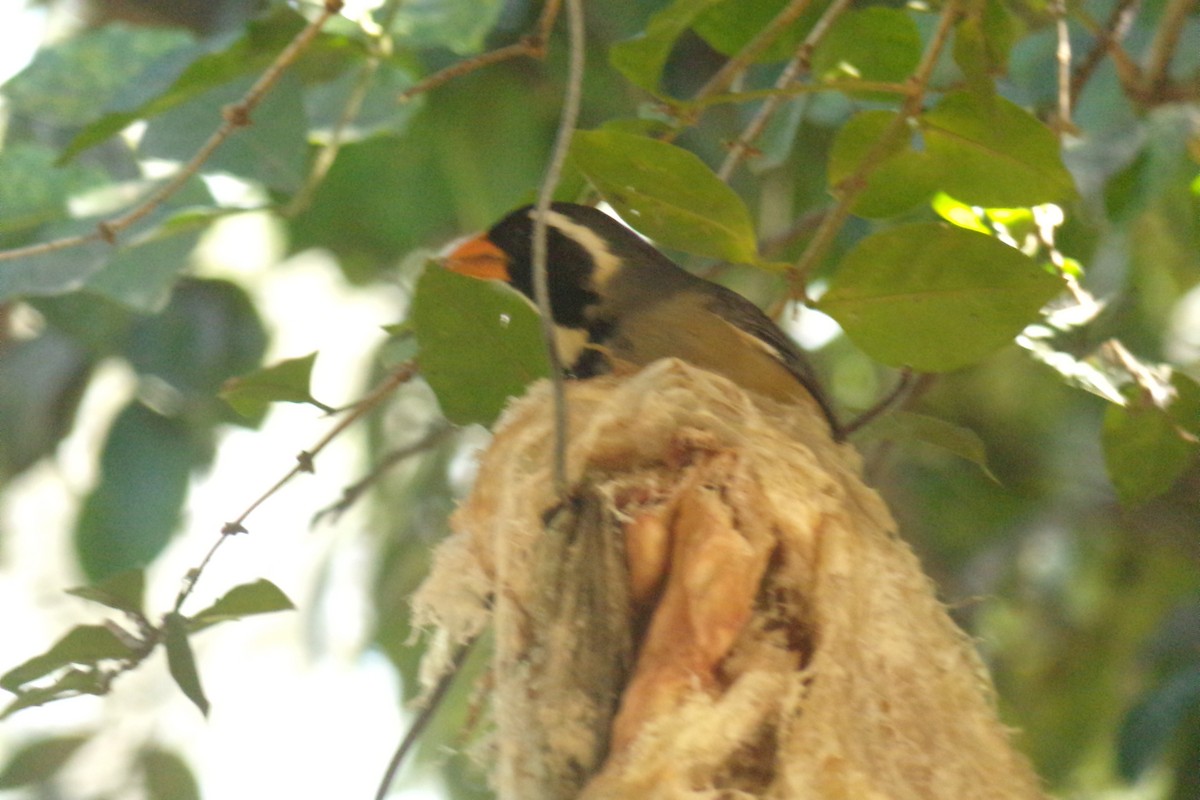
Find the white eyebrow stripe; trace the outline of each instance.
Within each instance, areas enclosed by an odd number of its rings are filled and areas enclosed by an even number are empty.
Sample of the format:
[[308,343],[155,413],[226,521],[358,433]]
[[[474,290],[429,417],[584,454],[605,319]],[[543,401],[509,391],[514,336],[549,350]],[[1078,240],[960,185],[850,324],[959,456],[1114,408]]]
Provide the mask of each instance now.
[[548,210],[545,217],[547,225],[551,225],[563,234],[572,239],[587,251],[592,258],[594,265],[592,276],[592,289],[598,293],[602,293],[605,286],[620,267],[622,260],[611,252],[606,241],[590,228],[574,221],[560,212]]

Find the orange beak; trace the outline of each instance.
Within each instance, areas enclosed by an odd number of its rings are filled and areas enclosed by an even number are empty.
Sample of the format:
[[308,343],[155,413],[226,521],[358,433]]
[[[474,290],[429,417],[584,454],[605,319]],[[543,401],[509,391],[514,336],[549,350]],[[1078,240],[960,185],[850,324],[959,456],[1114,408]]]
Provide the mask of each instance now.
[[478,279],[510,281],[507,254],[488,239],[485,234],[481,234],[462,243],[443,259],[443,265],[452,271]]

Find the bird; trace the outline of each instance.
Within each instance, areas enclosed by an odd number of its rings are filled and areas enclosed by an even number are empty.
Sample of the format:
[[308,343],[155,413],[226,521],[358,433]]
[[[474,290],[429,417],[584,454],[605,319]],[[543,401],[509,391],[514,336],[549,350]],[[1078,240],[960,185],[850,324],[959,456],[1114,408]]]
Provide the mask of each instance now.
[[[835,438],[841,439],[841,428],[808,361],[791,339],[758,307],[734,291],[690,273],[616,219],[596,207],[554,201],[545,214],[548,294],[560,356],[569,377],[584,379],[630,365],[640,367],[662,358],[674,357],[726,377],[746,389],[785,403],[814,402],[827,420]],[[515,209],[485,232],[454,245],[442,260],[445,268],[474,278],[503,281],[534,303],[533,250],[534,206]]]

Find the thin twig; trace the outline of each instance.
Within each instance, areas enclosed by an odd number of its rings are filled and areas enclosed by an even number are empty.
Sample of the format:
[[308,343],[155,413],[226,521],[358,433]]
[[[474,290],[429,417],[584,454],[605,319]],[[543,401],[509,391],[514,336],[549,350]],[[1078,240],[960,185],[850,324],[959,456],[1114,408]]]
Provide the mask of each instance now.
[[[809,70],[812,52],[837,18],[848,8],[852,0],[834,0],[802,42],[775,82],[774,88],[778,90],[784,89]],[[735,168],[746,155],[786,96],[781,94],[775,94],[767,98],[738,138],[731,147],[730,151],[718,172],[718,177],[727,182]]]
[[[1070,91],[1072,108],[1076,104],[1083,89],[1110,50],[1120,50],[1119,44],[1128,31],[1140,7],[1141,0],[1118,0],[1101,30],[1095,30],[1095,41],[1091,49],[1077,65],[1071,79]],[[1086,22],[1086,16],[1079,17]]]
[[316,524],[329,515],[336,517],[352,506],[365,492],[382,478],[391,468],[407,459],[431,449],[443,441],[456,428],[446,423],[442,423],[435,426],[416,442],[388,453],[362,478],[343,489],[341,498],[334,505],[318,511],[312,522]]
[[863,428],[893,406],[906,392],[913,384],[913,372],[907,368],[903,368],[900,373],[899,379],[893,388],[862,413],[845,425],[842,429],[843,436],[848,436]]
[[542,335],[549,358],[554,391],[555,423],[554,478],[557,495],[564,497],[569,487],[566,463],[568,419],[562,363],[557,345],[555,324],[550,303],[547,274],[546,215],[556,188],[578,118],[584,70],[584,28],[581,0],[566,0],[569,37],[569,66],[567,86],[553,150],[538,196],[535,213],[532,249],[535,298],[541,317]]
[[461,76],[500,62],[521,57],[528,57],[540,60],[546,56],[549,35],[561,6],[561,0],[549,0],[545,4],[534,31],[517,42],[456,63],[427,77],[403,92],[398,97],[398,102],[407,102],[419,95],[425,93]]
[[417,366],[414,359],[399,366],[354,406],[345,417],[310,448],[297,456],[297,464],[246,508],[237,518],[223,525],[218,538],[199,565],[188,572],[175,601],[174,610],[178,612],[191,593],[206,567],[225,540],[236,534],[249,532],[244,524],[251,513],[297,475],[303,472],[314,472],[314,459],[324,448],[351,425],[373,409],[399,386],[408,381],[416,374]]
[[375,800],[383,800],[386,796],[393,780],[408,754],[432,719],[445,697],[455,678],[459,673],[477,638],[469,641],[461,647],[455,655],[449,668],[439,679],[434,689],[425,701],[424,706],[405,734],[388,764],[375,795]]
[[1153,39],[1149,47],[1143,74],[1142,87],[1147,96],[1156,97],[1163,94],[1170,81],[1168,72],[1182,33],[1186,25],[1187,17],[1199,0],[1167,0],[1166,6],[1160,19]]
[[723,65],[696,94],[694,99],[699,99],[726,90],[738,76],[751,66],[758,57],[797,19],[807,10],[812,0],[792,0],[734,56]]
[[1066,0],[1054,0],[1051,6],[1055,19],[1057,43],[1055,52],[1057,68],[1057,111],[1056,130],[1061,131],[1070,131],[1074,127],[1072,121],[1071,66],[1071,49],[1067,19]]
[[222,123],[186,164],[178,170],[174,176],[136,206],[125,213],[97,223],[96,230],[90,234],[73,236],[0,252],[0,261],[10,260],[44,254],[99,241],[115,244],[118,234],[151,213],[183,187],[200,169],[216,149],[236,131],[251,124],[251,114],[284,73],[310,44],[327,21],[342,10],[343,0],[325,0],[322,10],[280,53],[262,75],[239,101],[222,109]]
[[909,82],[911,89],[899,112],[859,164],[855,172],[832,189],[837,200],[817,230],[805,251],[790,274],[794,295],[806,301],[805,286],[808,276],[827,252],[850,213],[850,209],[858,195],[866,188],[868,175],[880,165],[886,156],[894,138],[902,134],[910,121],[920,113],[923,99],[935,65],[961,12],[960,0],[950,0],[943,6],[938,26]]

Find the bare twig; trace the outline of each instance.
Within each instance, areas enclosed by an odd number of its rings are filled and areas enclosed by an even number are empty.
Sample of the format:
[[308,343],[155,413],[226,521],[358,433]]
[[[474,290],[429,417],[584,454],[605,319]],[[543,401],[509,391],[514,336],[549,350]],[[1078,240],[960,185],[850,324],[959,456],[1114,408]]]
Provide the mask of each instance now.
[[581,0],[566,0],[570,57],[567,87],[553,150],[539,193],[535,212],[532,250],[535,299],[540,313],[542,335],[550,361],[555,403],[555,432],[554,471],[556,490],[560,498],[568,492],[566,457],[568,420],[562,362],[557,346],[556,329],[549,298],[546,257],[546,215],[556,188],[578,118],[581,99],[585,49],[583,16]]
[[1168,0],[1148,50],[1142,81],[1143,92],[1152,97],[1156,97],[1165,93],[1170,82],[1169,67],[1178,46],[1179,40],[1186,24],[1186,18],[1199,0]]
[[461,76],[500,62],[521,57],[528,57],[540,60],[546,56],[548,39],[561,5],[561,0],[548,0],[545,4],[534,31],[514,44],[499,48],[456,63],[427,77],[400,94],[398,98],[399,102],[406,102],[421,94],[425,93]]
[[314,525],[330,514],[336,517],[349,508],[392,467],[411,457],[432,449],[444,440],[454,429],[451,425],[443,423],[435,426],[416,442],[388,453],[364,477],[343,489],[342,496],[335,504],[318,512],[313,519]]
[[342,10],[343,0],[325,0],[321,12],[285,47],[255,83],[239,101],[222,109],[222,123],[184,166],[170,179],[136,206],[123,214],[99,222],[94,232],[84,235],[73,236],[0,252],[0,262],[49,253],[97,241],[115,244],[118,234],[151,213],[183,187],[185,183],[195,175],[216,149],[236,131],[251,124],[251,114],[284,73],[310,44],[327,21]]
[[[775,89],[780,90],[784,89],[809,70],[812,53],[816,45],[825,35],[834,21],[849,7],[851,0],[834,0],[808,34],[775,82]],[[738,138],[733,144],[728,155],[718,171],[718,175],[723,181],[727,181],[740,162],[748,153],[770,119],[784,101],[786,95],[776,94],[767,98]]]
[[913,372],[909,369],[904,367],[901,371],[895,386],[887,393],[877,400],[874,404],[844,426],[842,432],[844,436],[849,436],[866,426],[896,404],[913,384]]
[[1066,0],[1054,0],[1051,6],[1055,19],[1057,43],[1056,47],[1057,83],[1057,116],[1055,127],[1059,132],[1072,130],[1071,57],[1071,49],[1067,19]]
[[235,519],[223,525],[218,538],[199,565],[187,572],[173,609],[178,612],[193,590],[201,575],[218,549],[229,536],[248,532],[244,524],[251,513],[297,475],[303,472],[314,472],[314,459],[325,447],[350,426],[372,410],[385,398],[416,374],[417,366],[414,359],[399,366],[351,409],[349,413],[311,448],[298,454],[296,465],[254,501]]
[[[381,800],[385,798],[399,768],[439,708],[454,680],[461,670],[465,661],[477,639],[471,639],[458,650],[454,657],[451,665],[441,677],[430,695],[425,699],[423,708],[408,729],[389,762],[375,795],[375,800]],[[578,0],[567,0],[572,3]]]
[[[1070,88],[1071,106],[1074,107],[1083,89],[1107,54],[1111,51],[1123,52],[1119,45],[1132,23],[1140,7],[1141,0],[1118,0],[1101,30],[1093,30],[1096,38],[1091,50],[1080,60],[1071,78]],[[1086,17],[1081,15],[1080,19],[1086,22]]]
[[850,213],[854,200],[866,188],[866,177],[882,163],[894,138],[902,134],[910,121],[920,113],[923,99],[935,65],[961,12],[960,0],[949,0],[942,8],[938,26],[909,82],[910,92],[898,113],[860,163],[854,173],[832,189],[837,201],[822,222],[790,275],[794,295],[803,300],[807,300],[805,288],[808,276],[827,252]]

